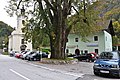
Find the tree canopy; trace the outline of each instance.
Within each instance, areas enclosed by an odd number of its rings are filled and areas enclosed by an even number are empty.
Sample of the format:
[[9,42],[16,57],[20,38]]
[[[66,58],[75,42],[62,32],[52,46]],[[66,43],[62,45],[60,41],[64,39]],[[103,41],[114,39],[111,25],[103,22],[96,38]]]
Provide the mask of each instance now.
[[[45,38],[44,36],[48,37],[50,41],[51,54],[51,58],[61,59],[65,59],[66,57],[65,51],[67,38],[70,32],[79,33],[80,33],[80,36],[85,37],[89,34],[93,32],[98,30],[100,25],[97,25],[99,20],[98,14],[99,12],[95,7],[97,4],[96,2],[92,2],[92,0],[16,0],[10,0],[9,5],[6,9],[9,14],[12,15],[20,9],[21,9],[21,6],[24,6],[25,10],[25,15],[24,15],[26,19],[25,26],[26,26],[23,30],[26,34],[24,35],[28,38],[25,39],[31,39],[31,38],[37,41],[36,43],[43,42],[41,41]],[[15,14],[19,15],[17,13]],[[94,3],[94,6],[93,5]]]

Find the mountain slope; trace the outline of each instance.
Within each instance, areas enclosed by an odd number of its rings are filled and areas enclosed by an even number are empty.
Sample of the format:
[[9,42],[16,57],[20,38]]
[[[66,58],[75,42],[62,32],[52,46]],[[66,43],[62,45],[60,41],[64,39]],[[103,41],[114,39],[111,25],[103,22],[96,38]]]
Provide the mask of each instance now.
[[3,43],[4,44],[6,45],[4,47],[7,47],[8,43],[8,37],[14,29],[5,23],[1,21],[0,22],[0,48],[3,48]]

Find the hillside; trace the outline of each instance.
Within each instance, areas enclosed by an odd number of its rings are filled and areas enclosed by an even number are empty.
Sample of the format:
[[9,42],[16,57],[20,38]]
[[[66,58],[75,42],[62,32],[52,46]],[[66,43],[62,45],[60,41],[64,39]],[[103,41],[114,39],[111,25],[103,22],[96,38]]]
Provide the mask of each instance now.
[[101,7],[102,8],[101,13],[101,15],[105,17],[107,19],[112,19],[110,18],[117,20],[119,20],[120,16],[120,0],[100,0],[99,3],[100,3],[99,8]]
[[0,22],[0,37],[2,37],[10,35],[13,30],[13,28],[9,26],[5,23],[1,21]]
[[14,29],[5,23],[1,21],[0,22],[0,48],[4,47],[3,46],[2,43],[3,45],[3,40],[6,45],[4,46],[7,46],[8,42],[8,37],[11,33],[13,30]]

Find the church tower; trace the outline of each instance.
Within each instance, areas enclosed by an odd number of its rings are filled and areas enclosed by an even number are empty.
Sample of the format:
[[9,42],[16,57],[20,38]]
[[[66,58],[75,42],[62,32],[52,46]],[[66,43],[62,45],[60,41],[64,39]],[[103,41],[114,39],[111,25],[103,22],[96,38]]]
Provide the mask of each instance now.
[[23,9],[18,10],[17,13],[17,29],[19,29],[21,31],[22,28],[24,28],[25,18],[25,10],[23,5],[22,8]]
[[15,30],[13,31],[9,37],[8,51],[10,52],[11,51],[19,51],[19,52],[24,50],[28,50],[32,51],[32,42],[25,41],[24,38],[24,33],[22,32],[22,28],[26,27],[24,26],[25,20],[25,10],[23,5],[21,9],[18,9],[17,14],[17,26]]

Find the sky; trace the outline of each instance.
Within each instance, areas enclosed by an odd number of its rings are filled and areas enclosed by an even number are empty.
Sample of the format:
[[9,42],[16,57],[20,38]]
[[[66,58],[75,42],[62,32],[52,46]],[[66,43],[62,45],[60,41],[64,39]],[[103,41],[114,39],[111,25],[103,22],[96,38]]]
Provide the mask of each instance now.
[[6,2],[10,0],[0,0],[0,21],[2,21],[7,24],[14,28],[15,27],[17,27],[17,19],[14,15],[14,17],[10,17],[6,11],[5,9],[4,11],[5,6],[7,6],[9,4]]

